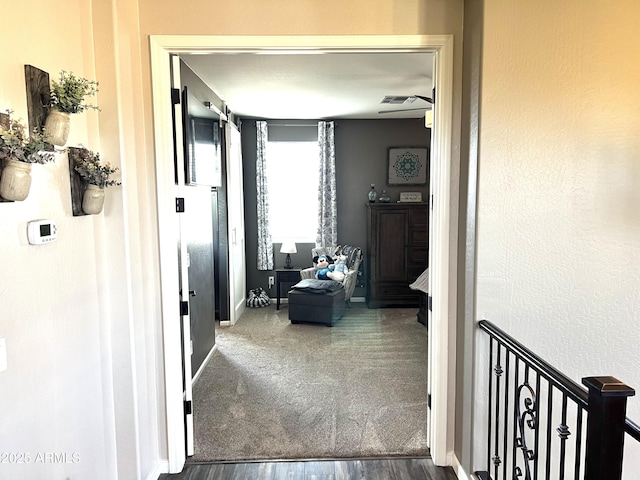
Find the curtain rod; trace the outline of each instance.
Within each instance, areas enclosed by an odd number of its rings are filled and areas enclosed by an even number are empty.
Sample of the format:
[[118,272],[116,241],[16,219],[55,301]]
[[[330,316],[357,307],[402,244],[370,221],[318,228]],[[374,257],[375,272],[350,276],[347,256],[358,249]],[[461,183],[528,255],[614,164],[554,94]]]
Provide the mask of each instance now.
[[267,126],[273,126],[294,127],[317,127],[319,123],[300,123],[296,124],[280,123],[274,123],[267,121]]
[[[324,120],[319,120],[314,123],[297,123],[293,124],[289,123],[273,123],[278,121],[276,120],[267,120],[253,119],[254,122],[261,121],[266,121],[268,126],[272,126],[295,127],[317,127],[319,122]],[[337,126],[338,120],[325,120],[328,122],[333,122]],[[249,119],[245,121],[251,121],[252,119]]]

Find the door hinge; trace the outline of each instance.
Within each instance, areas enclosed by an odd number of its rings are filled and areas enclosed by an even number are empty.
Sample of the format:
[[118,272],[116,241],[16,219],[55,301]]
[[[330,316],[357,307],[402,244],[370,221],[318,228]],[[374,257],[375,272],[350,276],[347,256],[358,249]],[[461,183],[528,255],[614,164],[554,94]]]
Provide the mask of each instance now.
[[427,404],[428,408],[431,408],[431,394],[428,394],[427,399]]
[[432,104],[435,104],[436,96],[436,91],[435,86],[432,90]]
[[186,301],[181,301],[180,304],[180,315],[185,316],[189,314],[189,309],[188,302]]
[[185,211],[185,199],[182,197],[177,197],[176,200],[176,212],[179,213],[184,213]]
[[181,100],[181,96],[180,91],[178,88],[171,88],[171,100],[173,105],[175,105],[180,104]]
[[189,415],[192,414],[192,401],[188,400],[190,401],[184,401],[184,404],[185,414]]
[[432,297],[430,296],[428,296],[428,310],[432,312],[433,311],[432,306]]

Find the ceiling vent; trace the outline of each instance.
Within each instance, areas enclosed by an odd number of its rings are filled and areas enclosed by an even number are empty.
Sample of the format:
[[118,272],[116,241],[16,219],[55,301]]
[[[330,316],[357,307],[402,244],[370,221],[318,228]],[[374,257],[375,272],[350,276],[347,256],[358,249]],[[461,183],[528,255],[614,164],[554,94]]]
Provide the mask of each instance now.
[[380,103],[383,104],[391,104],[395,105],[404,104],[411,104],[416,100],[416,96],[385,96]]

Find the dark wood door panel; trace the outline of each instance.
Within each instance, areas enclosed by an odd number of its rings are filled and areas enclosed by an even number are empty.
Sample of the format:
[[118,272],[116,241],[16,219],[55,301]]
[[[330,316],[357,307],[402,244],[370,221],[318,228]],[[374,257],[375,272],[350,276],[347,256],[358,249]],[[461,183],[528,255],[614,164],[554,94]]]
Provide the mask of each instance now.
[[378,278],[393,279],[404,279],[406,270],[406,260],[405,249],[407,240],[406,237],[406,212],[382,212],[379,216],[378,226],[380,230],[377,255]]

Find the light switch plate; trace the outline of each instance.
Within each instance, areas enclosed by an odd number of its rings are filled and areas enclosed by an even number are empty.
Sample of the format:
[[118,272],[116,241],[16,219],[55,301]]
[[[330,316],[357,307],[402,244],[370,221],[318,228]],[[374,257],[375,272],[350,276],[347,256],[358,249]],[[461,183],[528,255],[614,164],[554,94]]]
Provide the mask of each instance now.
[[7,359],[6,342],[4,337],[0,337],[0,372],[6,371],[7,367]]

